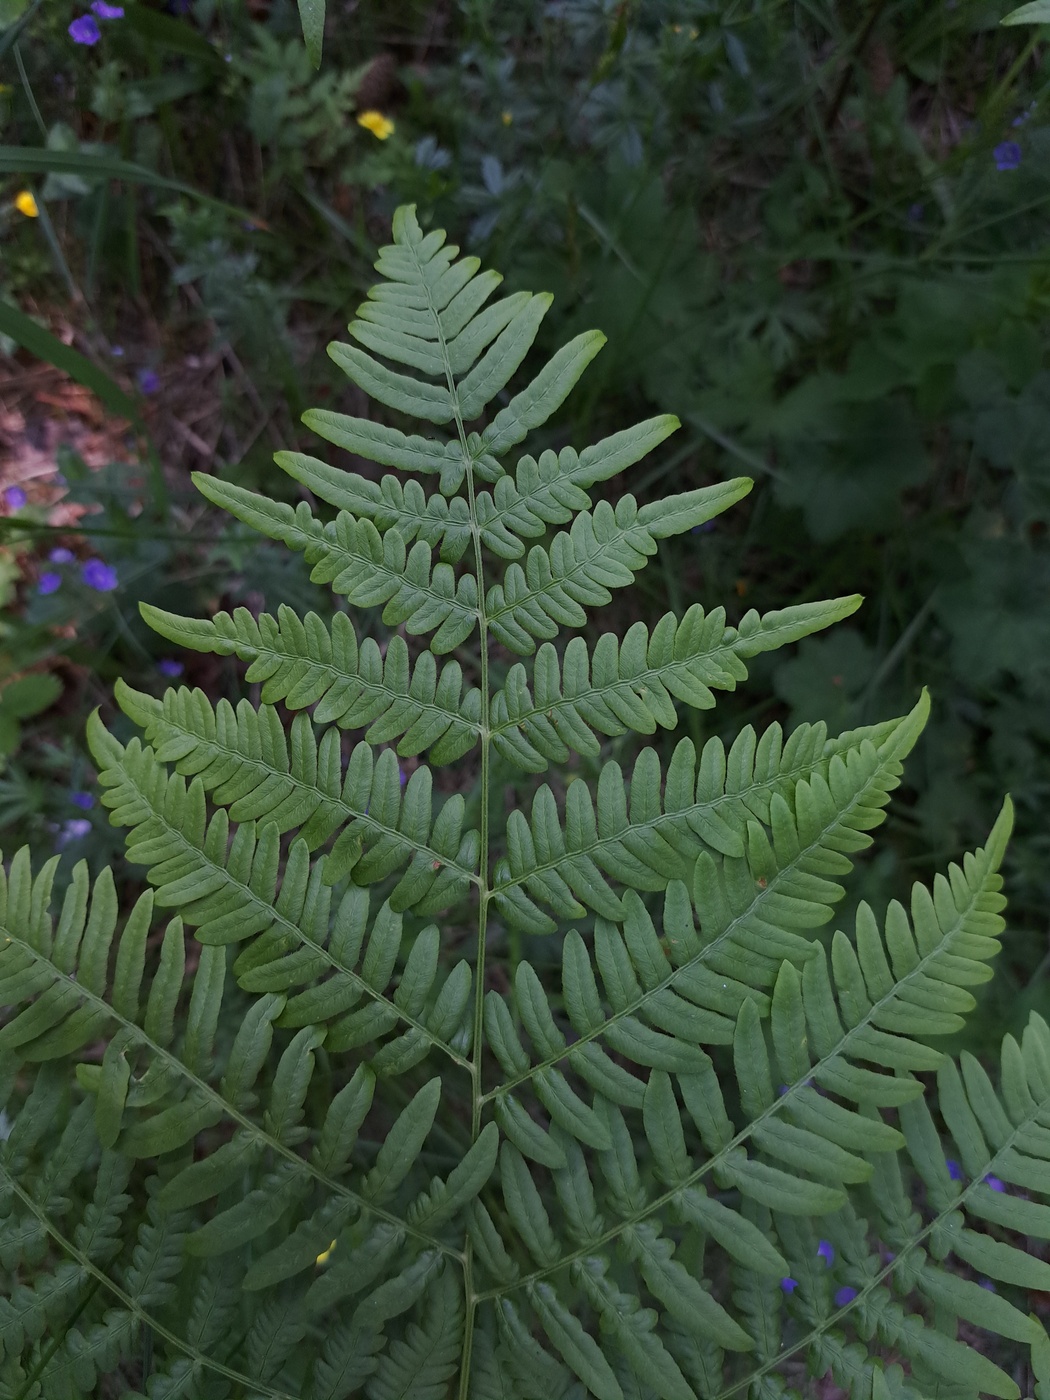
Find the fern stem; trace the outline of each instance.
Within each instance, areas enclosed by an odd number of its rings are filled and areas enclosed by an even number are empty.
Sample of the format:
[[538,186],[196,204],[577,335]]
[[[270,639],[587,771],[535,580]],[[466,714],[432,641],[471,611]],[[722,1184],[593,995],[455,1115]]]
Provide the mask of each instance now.
[[[465,466],[465,476],[478,598],[481,716],[479,728],[481,771],[480,849],[478,879],[479,897],[470,1075],[471,1079],[471,1141],[476,1141],[481,1131],[482,1097],[483,1025],[487,919],[489,899],[490,777],[491,755],[490,694],[488,645],[488,625],[485,607],[484,557],[477,511],[473,464],[439,310],[434,306],[428,290],[428,299],[436,327],[449,394],[454,408],[454,419]],[[469,1400],[473,1329],[478,1299],[474,1291],[472,1245],[468,1234],[464,1243],[463,1266],[464,1290],[464,1326],[460,1368],[459,1400]]]

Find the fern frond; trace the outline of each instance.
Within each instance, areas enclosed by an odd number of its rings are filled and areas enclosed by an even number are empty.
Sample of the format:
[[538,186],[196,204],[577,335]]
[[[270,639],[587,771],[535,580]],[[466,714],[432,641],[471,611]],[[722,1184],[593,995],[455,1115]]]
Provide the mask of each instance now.
[[[278,464],[336,513],[332,521],[210,477],[195,478],[205,498],[305,556],[315,581],[427,642],[415,658],[405,638],[364,639],[343,612],[183,619],[147,606],[145,619],[174,642],[246,661],[262,702],[234,706],[183,687],[157,699],[118,684],[118,701],[142,736],[120,743],[93,715],[88,732],[107,806],[150,886],[121,921],[113,876],[75,867],[56,919],[50,910],[58,858],[34,876],[25,851],[0,872],[0,1092],[12,1130],[0,1143],[0,1389],[26,1400],[63,1400],[129,1389],[127,1365],[153,1353],[140,1395],[156,1400],[238,1394],[275,1400],[625,1400],[795,1400],[804,1368],[862,1400],[1017,1398],[1006,1350],[974,1348],[960,1323],[1028,1349],[1039,1398],[1050,1395],[1050,1339],[1026,1306],[1026,1290],[1050,1291],[1050,1029],[1038,1018],[1004,1047],[998,1083],[972,1056],[947,1059],[930,1041],[961,1028],[999,947],[1007,805],[984,847],[879,918],[862,902],[851,930],[820,941],[856,855],[867,847],[929,712],[925,693],[909,715],[829,738],[822,724],[739,736],[603,764],[597,781],[545,782],[496,819],[503,765],[532,775],[580,754],[600,763],[604,739],[675,728],[680,705],[705,710],[747,676],[747,660],[851,614],[855,597],[728,619],[700,606],[615,637],[559,639],[634,577],[667,537],[703,523],[751,489],[745,478],[652,502],[590,500],[589,489],[635,464],[678,425],[666,414],[584,448],[508,455],[555,412],[605,339],[590,330],[563,347],[516,393],[512,385],[551,299],[524,291],[493,301],[500,279],[400,209],[373,288],[332,359],[393,414],[448,427],[443,436],[323,411],[306,417],[323,438],[409,478],[340,472],[303,453],[279,453]],[[474,793],[435,804],[433,767],[469,756]],[[388,743],[428,757],[406,780]],[[474,961],[458,952],[469,911]],[[481,651],[439,663],[474,636]],[[344,730],[366,731],[343,757]]]
[[553,638],[563,626],[581,627],[587,620],[587,607],[595,608],[611,601],[611,588],[626,587],[657,549],[656,540],[701,524],[737,501],[751,489],[751,480],[742,478],[638,508],[633,496],[623,496],[615,506],[603,501],[592,511],[578,512],[569,531],[558,532],[547,549],[537,545],[529,550],[525,567],[511,562],[501,582],[490,587],[485,602],[487,624],[494,637],[514,653],[529,655],[535,650],[535,641]]
[[[916,1289],[941,1316],[959,1319],[991,1333],[1037,1347],[1046,1347],[1045,1330],[1026,1305],[1028,1291],[1046,1291],[1050,1284],[1050,1267],[1040,1255],[1039,1243],[1050,1240],[1050,1178],[1047,1125],[1050,1120],[1050,1030],[1042,1018],[1033,1013],[1019,1043],[1012,1035],[1003,1039],[998,1088],[972,1054],[942,1061],[938,1071],[939,1105],[949,1139],[945,1145],[927,1106],[917,1097],[900,1108],[908,1155],[927,1190],[925,1211],[903,1201],[899,1175],[883,1173],[873,1192],[888,1242],[900,1251],[886,1282],[902,1293]],[[1013,1382],[985,1361],[979,1387],[996,1396],[1016,1396]],[[964,1359],[960,1358],[956,1377],[966,1380]]]
[[433,562],[433,548],[421,537],[409,548],[406,540],[393,529],[382,534],[369,519],[357,520],[343,511],[331,525],[322,525],[303,502],[295,508],[198,472],[193,477],[196,487],[210,500],[261,533],[304,555],[313,582],[331,584],[332,590],[358,606],[384,606],[383,621],[392,626],[403,625],[412,636],[431,632],[430,649],[438,654],[450,651],[469,637],[479,624],[477,583],[472,573],[464,573],[457,579],[449,562]]
[[[472,537],[469,510],[463,497],[427,496],[419,482],[411,479],[403,483],[396,477],[386,476],[378,483],[353,473],[334,468],[303,453],[282,452],[274,455],[279,466],[320,498],[357,519],[370,519],[380,531],[395,528],[406,542],[420,538],[433,547],[438,547],[441,559],[450,563],[458,563],[470,545]],[[303,417],[308,426],[315,426],[315,416],[308,413]],[[326,415],[323,421],[338,419],[339,415]]]
[[[622,471],[644,457],[680,425],[674,415],[662,415],[607,438],[580,453],[567,446],[558,454],[548,450],[537,460],[526,454],[518,462],[514,476],[500,475],[492,492],[477,492],[476,509],[482,543],[501,558],[517,558],[526,550],[521,538],[541,536],[549,524],[563,523],[590,506],[587,488]],[[407,541],[418,536],[440,547],[441,557],[455,563],[470,544],[470,518],[462,497],[425,496],[418,483],[385,476],[379,484],[353,473],[343,472],[305,454],[285,452],[274,456],[280,466],[323,501],[358,518],[369,518],[380,528],[396,527]],[[305,414],[302,421],[325,438],[350,451],[380,463],[420,471],[447,471],[451,443],[442,448],[423,438],[410,439],[415,446],[401,454],[393,453],[387,430],[375,424],[316,409]]]
[[[190,696],[172,742],[193,777],[188,786],[181,777],[168,778],[151,748],[134,739],[126,748],[115,741],[94,717],[89,723],[89,737],[113,820],[132,829],[128,859],[150,865],[160,904],[183,903],[187,919],[202,926],[203,941],[238,941],[287,920],[274,904],[280,859],[278,835],[304,823],[303,845],[307,853],[344,823],[330,854],[317,860],[313,875],[330,887],[353,868],[357,883],[374,883],[409,865],[390,895],[393,909],[432,913],[457,901],[475,879],[478,833],[463,830],[465,805],[458,794],[433,818],[430,769],[419,768],[403,787],[395,755],[388,750],[375,759],[369,744],[357,745],[342,777],[338,731],[333,730],[316,746],[308,718],[297,716],[290,748],[274,712],[220,702],[216,710]],[[204,795],[208,791],[241,823],[228,856],[229,817],[223,809],[207,820]]]
[[364,1388],[369,1400],[442,1400],[459,1366],[459,1339],[462,1315],[462,1296],[453,1275],[446,1269],[430,1292],[428,1304],[421,1324],[409,1323],[405,1339],[394,1341]]
[[[145,604],[142,615],[157,632],[180,645],[250,662],[245,679],[262,683],[261,700],[267,705],[280,701],[293,711],[313,706],[314,723],[335,723],[344,729],[366,728],[365,741],[370,744],[390,742],[401,736],[397,752],[409,757],[429,749],[432,763],[452,762],[475,746],[480,730],[480,693],[475,687],[463,692],[463,671],[458,661],[447,661],[439,673],[432,652],[422,652],[412,666],[405,640],[395,633],[383,653],[371,637],[359,642],[348,615],[335,612],[329,625],[313,612],[300,620],[291,608],[281,604],[277,617],[262,613],[257,619],[245,608],[237,608],[232,616],[222,611],[209,620],[185,619]],[[161,702],[166,716],[180,707],[170,690],[159,703],[136,694],[136,722],[145,727],[144,714],[156,712]],[[121,682],[121,696],[131,691]]]
[[[698,764],[691,740],[678,743],[664,776],[655,750],[642,750],[628,785],[615,761],[603,766],[594,802],[587,783],[576,779],[566,790],[564,823],[549,786],[539,788],[529,816],[511,811],[507,825],[507,852],[493,870],[494,900],[507,921],[534,934],[553,932],[559,925],[539,907],[544,903],[563,918],[580,918],[589,908],[617,922],[624,918],[624,906],[607,881],[608,874],[638,890],[660,891],[672,880],[693,880],[696,860],[711,849],[723,855],[722,877],[731,883],[723,895],[713,866],[700,876],[710,888],[707,914],[713,921],[728,920],[710,901],[734,903],[735,920],[754,901],[753,915],[763,930],[785,912],[821,923],[825,917],[789,901],[810,886],[835,901],[842,895],[841,887],[809,884],[820,876],[851,869],[845,855],[866,848],[902,771],[901,760],[916,742],[929,710],[925,696],[911,713],[883,734],[877,749],[862,730],[853,735],[849,747],[826,739],[822,726],[799,726],[784,744],[778,725],[769,726],[758,743],[752,729],[742,730],[728,755],[717,738],[707,741]],[[776,806],[773,848],[748,824],[769,821]],[[765,961],[772,977],[778,965],[775,948]],[[793,819],[789,806],[797,792],[802,805]]]
[[572,752],[596,758],[602,749],[596,735],[618,736],[630,731],[649,735],[678,725],[675,700],[701,710],[715,706],[714,689],[732,691],[748,674],[744,659],[794,641],[850,615],[861,603],[859,595],[823,603],[805,604],[761,616],[752,609],[735,628],[726,626],[724,608],[707,614],[699,603],[691,606],[680,621],[668,612],[650,633],[644,623],[635,623],[621,640],[613,633],[602,634],[591,649],[580,636],[570,639],[561,657],[549,642],[539,648],[532,667],[535,694],[530,690],[527,671],[520,662],[513,665],[502,688],[494,692],[491,705],[493,747],[523,772],[543,772],[549,761],[564,762]]
[[[440,1234],[484,1186],[495,1164],[496,1126],[460,1148],[452,1168],[428,1180],[419,1176],[419,1158],[441,1100],[440,1080],[431,1078],[390,1124],[368,1170],[353,1167],[354,1144],[372,1103],[376,1074],[362,1070],[331,1102],[309,1159],[296,1150],[312,1132],[304,1122],[316,1055],[327,1034],[312,1021],[297,1032],[277,1061],[261,1121],[252,1113],[274,1026],[285,1008],[293,1026],[302,1014],[280,994],[258,998],[230,1045],[218,1043],[226,985],[224,948],[204,946],[177,1044],[175,1011],[183,983],[183,934],[178,919],[169,924],[145,1005],[140,994],[151,894],[144,896],[118,943],[110,1008],[91,979],[113,937],[108,872],[96,883],[95,914],[89,914],[84,864],[76,870],[55,938],[49,938],[50,920],[35,921],[35,947],[15,931],[0,948],[0,974],[7,982],[33,960],[117,1030],[101,1063],[82,1063],[77,1075],[87,1094],[34,1174],[33,1163],[64,1080],[43,1071],[0,1151],[0,1196],[33,1207],[4,1245],[39,1260],[38,1239],[56,1238],[68,1184],[97,1161],[102,1137],[115,1149],[102,1155],[95,1196],[67,1247],[78,1262],[45,1276],[40,1294],[21,1288],[0,1310],[0,1325],[16,1352],[72,1313],[87,1287],[96,1292],[101,1269],[114,1255],[129,1160],[144,1157],[170,1159],[130,1268],[113,1283],[123,1305],[87,1327],[73,1326],[45,1372],[52,1394],[88,1392],[132,1345],[145,1318],[154,1327],[171,1303],[171,1280],[185,1268],[185,1255],[207,1262],[254,1246],[255,1258],[240,1270],[240,1289],[266,1293],[269,1327],[248,1331],[235,1372],[279,1384],[264,1395],[299,1393],[279,1375],[306,1327],[301,1320],[317,1260],[334,1246],[345,1251],[359,1285],[368,1286],[361,1241],[396,1225],[399,1267],[364,1300],[372,1353],[383,1346],[383,1324],[414,1304],[448,1246]],[[63,1022],[33,1013],[48,1001],[46,988],[3,1028],[7,1055],[53,1060],[99,1035],[95,1024],[76,1040],[65,1028],[77,1022],[74,1008]],[[416,938],[390,1003],[408,1020],[419,1015],[432,987],[437,935],[432,928]],[[381,1048],[372,1061],[385,1074],[404,1073],[439,1041],[426,1031],[421,1055],[411,1031]],[[398,953],[380,918],[372,923],[362,976],[385,986]],[[234,1137],[197,1162],[186,1161],[184,1146],[224,1117],[234,1125]],[[3,907],[41,903],[28,887],[25,855],[15,858],[15,879],[0,881]],[[448,987],[457,981],[455,1024],[466,1008],[470,974],[448,977],[433,1004],[449,1019]],[[208,1368],[196,1338],[183,1344],[179,1388]],[[352,890],[359,940],[367,922],[368,895]],[[350,1042],[345,1020],[332,1025],[331,1043]],[[190,1214],[215,1199],[211,1218],[193,1224]],[[207,1337],[206,1316],[193,1325]],[[50,868],[37,885],[48,887]]]
[[[757,1275],[816,1279],[817,1241],[807,1217],[845,1208],[849,1188],[872,1177],[871,1155],[898,1152],[903,1135],[869,1110],[872,1103],[899,1107],[906,1132],[906,1108],[923,1090],[911,1073],[935,1069],[943,1058],[919,1038],[953,1032],[974,1003],[965,986],[984,980],[1003,925],[998,873],[1012,817],[1007,807],[984,848],[937,882],[932,896],[919,885],[913,891],[911,924],[900,905],[890,905],[884,941],[866,905],[857,914],[857,954],[841,933],[833,944],[834,990],[821,945],[809,945],[799,974],[790,949],[781,949],[773,997],[761,1000],[738,986],[738,1014],[715,1021],[690,999],[698,986],[677,973],[639,899],[623,933],[598,920],[594,953],[614,1014],[606,1013],[583,939],[570,933],[563,956],[563,1005],[574,1035],[572,1044],[558,1026],[529,964],[520,967],[514,1003],[539,1061],[531,1064],[502,1001],[491,993],[486,1002],[486,1034],[519,1098],[526,1083],[550,1118],[546,1129],[508,1104],[509,1092],[496,1091],[494,1111],[507,1139],[500,1158],[503,1204],[528,1261],[494,1257],[493,1299],[526,1292],[552,1347],[591,1390],[611,1388],[581,1349],[569,1349],[555,1282],[570,1273],[602,1319],[607,1307],[623,1322],[625,1302],[598,1280],[612,1272],[637,1271],[628,1298],[646,1291],[721,1352],[755,1349],[755,1338],[676,1263],[676,1250],[705,1240]],[[658,1394],[683,1394],[684,1379],[629,1327],[615,1342],[639,1380],[662,1366],[665,1380]],[[697,1045],[732,1040],[743,1127],[733,1126],[711,1060]],[[703,1181],[788,1217],[780,1232],[783,1256],[746,1217],[708,1193]],[[623,1112],[638,1108],[661,1193],[648,1192]],[[623,1073],[598,1043],[650,1070],[647,1082]],[[669,898],[663,926],[681,938],[683,905]],[[685,1121],[698,1133],[707,1156],[699,1166],[687,1148]],[[664,1232],[662,1214],[669,1204],[685,1243],[675,1246]],[[555,1225],[537,1178],[549,1176],[560,1208]],[[762,1023],[763,1009],[769,1020],[770,1048]],[[672,1086],[677,1078],[685,1113]]]

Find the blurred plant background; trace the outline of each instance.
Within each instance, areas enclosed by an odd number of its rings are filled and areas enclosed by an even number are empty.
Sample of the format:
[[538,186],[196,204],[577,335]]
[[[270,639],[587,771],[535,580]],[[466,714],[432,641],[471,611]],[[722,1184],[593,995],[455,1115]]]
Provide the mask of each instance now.
[[[276,447],[325,453],[297,421],[307,405],[367,411],[324,354],[360,300],[395,206],[406,201],[520,286],[556,294],[540,340],[548,352],[580,329],[600,326],[610,339],[548,441],[579,445],[656,411],[676,411],[684,427],[652,464],[607,491],[649,496],[747,472],[757,489],[727,523],[665,545],[631,597],[647,621],[696,601],[742,613],[861,590],[868,602],[846,626],[755,663],[752,682],[713,714],[685,720],[692,738],[823,718],[834,732],[904,713],[928,684],[935,712],[877,848],[850,894],[881,905],[985,837],[1004,791],[1013,792],[1019,820],[1007,870],[1012,937],[968,1037],[979,1049],[1050,1003],[1050,244],[1050,130],[1046,28],[1000,28],[1005,5],[977,0],[434,0],[329,0],[323,66],[311,67],[291,0],[0,1],[0,832],[5,852],[25,842],[98,867],[119,861],[119,846],[92,796],[83,722],[120,676],[158,692],[177,677],[216,696],[241,692],[237,662],[169,652],[138,618],[140,600],[194,615],[222,608],[332,607],[301,565],[208,511],[188,480],[198,468],[290,501],[299,489],[271,463]],[[613,606],[600,625],[620,629],[636,618]]]

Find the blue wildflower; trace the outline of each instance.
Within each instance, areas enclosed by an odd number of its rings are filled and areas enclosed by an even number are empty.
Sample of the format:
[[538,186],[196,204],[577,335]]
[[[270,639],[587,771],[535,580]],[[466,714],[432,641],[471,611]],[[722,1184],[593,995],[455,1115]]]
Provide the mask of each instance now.
[[27,497],[25,492],[20,486],[11,486],[6,489],[4,493],[4,499],[7,506],[13,510],[18,510],[24,507],[27,502]]
[[983,1182],[993,1190],[999,1192],[1006,1192],[1006,1187],[1003,1181],[996,1176],[988,1174],[983,1178]]
[[949,1176],[952,1180],[959,1181],[964,1179],[964,1174],[958,1162],[952,1159],[946,1159],[946,1165]]
[[105,21],[123,18],[124,10],[122,6],[109,4],[104,0],[92,0],[90,7],[91,11],[100,19]]
[[140,390],[145,394],[153,394],[160,388],[160,378],[154,370],[147,368],[143,368],[138,371],[136,378]]
[[997,170],[1001,172],[1012,171],[1018,168],[1022,159],[1022,150],[1016,141],[1005,141],[994,147],[993,154]]
[[99,559],[91,559],[82,568],[82,578],[85,585],[97,591],[112,591],[118,587],[118,578],[114,569]]
[[91,793],[80,791],[70,793],[70,800],[72,804],[84,810],[87,810],[94,806],[95,799]]
[[838,1289],[834,1295],[834,1302],[837,1307],[843,1307],[850,1303],[857,1297],[859,1291],[855,1288],[847,1285]]
[[980,1287],[993,1293],[997,1291],[994,1282],[987,1278],[983,1278],[978,1281]]
[[75,556],[72,551],[65,547],[58,547],[49,552],[48,558],[50,562],[58,564],[67,564],[73,562]]
[[798,1286],[798,1281],[790,1277],[785,1277],[780,1280],[780,1287],[784,1293],[789,1294],[793,1293]]
[[821,1240],[818,1245],[817,1256],[823,1258],[829,1267],[833,1264],[835,1256],[835,1252],[831,1243],[825,1240]]
[[918,223],[922,221],[925,212],[923,203],[919,202],[914,202],[908,207],[907,216],[909,222]]
[[173,679],[181,676],[185,669],[182,663],[175,659],[171,658],[164,658],[157,662],[157,670],[160,674]]
[[38,583],[38,593],[45,596],[55,593],[61,587],[62,579],[60,575],[51,571],[47,571],[40,576]]
[[97,21],[93,15],[85,15],[74,20],[68,27],[68,33],[75,43],[88,46],[92,46],[98,42],[101,36]]

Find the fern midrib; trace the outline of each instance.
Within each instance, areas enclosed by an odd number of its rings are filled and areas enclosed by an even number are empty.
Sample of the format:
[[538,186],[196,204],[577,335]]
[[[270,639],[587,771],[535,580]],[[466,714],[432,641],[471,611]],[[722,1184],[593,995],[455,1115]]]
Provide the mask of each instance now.
[[710,955],[718,951],[733,938],[739,926],[754,916],[764,902],[779,892],[778,885],[804,866],[806,860],[814,853],[824,848],[824,840],[829,832],[843,825],[844,819],[862,800],[865,793],[884,770],[881,765],[871,776],[863,791],[856,794],[847,806],[836,811],[835,820],[820,830],[820,835],[800,850],[795,859],[778,871],[765,887],[756,890],[755,898],[745,911],[741,912],[718,937],[705,944],[695,956],[672,970],[670,974],[622,1009],[611,1013],[601,1025],[590,1031],[577,1033],[577,1038],[558,1055],[546,1057],[523,1073],[499,1084],[483,1096],[487,1102],[533,1079],[536,1075],[568,1058],[572,1051],[603,1036],[611,1025],[635,1013],[663,991],[674,990],[674,983],[681,974],[704,964]]
[[26,950],[38,964],[46,965],[54,974],[54,983],[69,983],[77,989],[82,1002],[93,1006],[119,1027],[126,1031],[139,1046],[145,1048],[153,1058],[169,1065],[203,1097],[221,1109],[224,1114],[276,1155],[295,1165],[333,1193],[353,1202],[365,1213],[370,1213],[413,1236],[427,1247],[437,1249],[449,1257],[462,1260],[461,1253],[386,1209],[353,1192],[267,1133],[185,1065],[177,1055],[159,1044],[136,1023],[120,1013],[102,997],[56,968],[51,959],[20,937],[12,935],[10,940]]
[[943,935],[936,948],[920,959],[912,970],[896,982],[891,991],[874,1003],[864,1017],[848,1029],[836,1049],[813,1063],[803,1080],[796,1081],[765,1110],[743,1127],[727,1145],[689,1176],[676,1183],[644,1207],[594,1239],[588,1241],[553,1264],[542,1267],[508,1284],[486,1291],[481,1296],[482,1301],[502,1297],[532,1283],[542,1281],[605,1245],[614,1242],[628,1229],[638,1225],[672,1202],[684,1191],[700,1183],[722,1163],[735,1148],[745,1145],[756,1129],[775,1116],[808,1081],[816,1076],[821,1067],[836,1058],[844,1056],[852,1038],[872,1024],[876,1014],[889,1005],[912,980],[924,974],[928,963],[944,953],[944,948],[962,929],[962,925],[984,892],[983,883],[970,885],[971,899],[965,910],[957,913],[956,922]]
[[[480,1134],[482,1106],[481,1090],[484,1049],[483,1016],[485,981],[487,914],[491,894],[488,883],[490,812],[490,771],[491,749],[488,640],[488,620],[485,600],[484,559],[477,513],[472,454],[469,449],[457,390],[441,320],[419,261],[412,249],[421,285],[425,289],[428,305],[436,327],[439,347],[464,462],[470,524],[474,553],[478,603],[476,610],[479,628],[480,682],[482,722],[479,726],[481,757],[481,807],[479,864],[477,882],[479,889],[477,943],[476,947],[472,1054],[469,1069],[471,1080],[471,1141],[476,1142]],[[474,1284],[472,1245],[468,1234],[464,1241],[464,1252],[461,1258],[464,1283],[464,1322],[460,1361],[460,1400],[468,1400],[472,1365],[473,1332],[478,1300]]]

